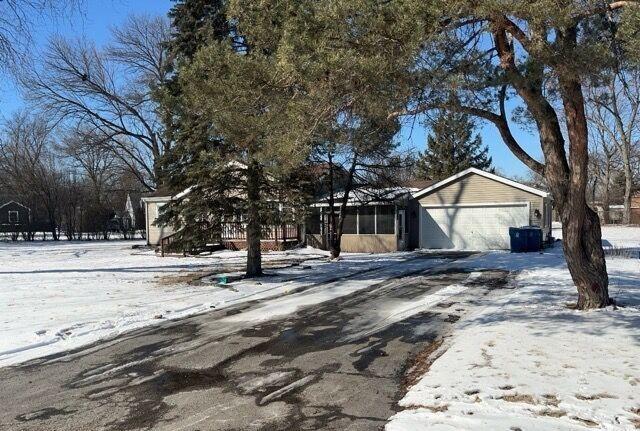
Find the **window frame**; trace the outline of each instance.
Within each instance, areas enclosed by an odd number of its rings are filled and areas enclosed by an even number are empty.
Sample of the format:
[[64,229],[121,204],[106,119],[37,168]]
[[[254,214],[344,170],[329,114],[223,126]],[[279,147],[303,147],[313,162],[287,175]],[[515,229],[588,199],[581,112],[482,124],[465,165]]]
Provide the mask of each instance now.
[[[8,223],[20,223],[20,212],[16,210],[8,210]],[[15,215],[15,220],[12,220],[12,215]]]

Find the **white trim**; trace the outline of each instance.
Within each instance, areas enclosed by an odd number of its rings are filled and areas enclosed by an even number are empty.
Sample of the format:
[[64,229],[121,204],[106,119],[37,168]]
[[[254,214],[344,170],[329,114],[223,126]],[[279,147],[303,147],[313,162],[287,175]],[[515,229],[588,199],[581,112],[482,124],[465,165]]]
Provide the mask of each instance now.
[[30,208],[14,200],[11,200],[11,201],[4,203],[6,204],[0,205],[0,209],[1,209],[10,204],[13,203],[29,211],[30,211]]
[[476,168],[469,168],[463,171],[417,192],[412,194],[413,198],[419,198],[435,190],[453,182],[469,174],[476,174],[493,180],[519,189],[543,197],[548,197],[549,193],[525,185],[509,179],[490,173],[481,170]]
[[149,230],[149,213],[148,215],[149,207],[149,202],[143,200],[145,211],[145,217],[146,237],[146,244],[151,246],[150,242],[149,235],[150,228]]
[[423,245],[422,233],[423,219],[423,207],[420,205],[418,205],[419,220],[418,233],[419,236],[418,241],[418,247],[420,248],[424,248]]
[[374,234],[378,235],[377,234],[377,215],[378,211],[377,210],[377,206],[374,206]]
[[141,201],[147,203],[167,202],[171,201],[173,197],[169,196],[161,196],[159,197],[145,197],[141,198]]
[[516,202],[491,202],[481,203],[443,204],[435,204],[419,205],[423,208],[446,208],[469,207],[483,207],[487,206],[491,207],[500,206],[526,206],[530,207],[530,201],[518,201]]
[[[389,201],[375,201],[363,203],[357,202],[348,202],[346,206],[349,207],[380,206],[391,206],[396,205],[394,200]],[[315,208],[330,207],[329,203],[317,202],[319,203],[314,203],[309,206]],[[342,205],[338,203],[333,205],[338,207]]]
[[[9,210],[8,213],[8,223],[20,223],[20,212],[16,210]],[[15,214],[15,220],[12,221],[11,218],[12,214]]]

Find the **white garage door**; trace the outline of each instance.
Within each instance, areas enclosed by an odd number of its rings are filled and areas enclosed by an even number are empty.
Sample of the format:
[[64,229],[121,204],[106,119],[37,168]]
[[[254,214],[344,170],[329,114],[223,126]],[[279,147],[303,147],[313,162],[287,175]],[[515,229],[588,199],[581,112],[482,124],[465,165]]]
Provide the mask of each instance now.
[[517,227],[529,225],[529,207],[527,203],[517,204],[471,206],[457,206],[425,207],[421,208],[421,233],[420,244],[421,248],[478,250],[505,249],[510,248],[509,227]]

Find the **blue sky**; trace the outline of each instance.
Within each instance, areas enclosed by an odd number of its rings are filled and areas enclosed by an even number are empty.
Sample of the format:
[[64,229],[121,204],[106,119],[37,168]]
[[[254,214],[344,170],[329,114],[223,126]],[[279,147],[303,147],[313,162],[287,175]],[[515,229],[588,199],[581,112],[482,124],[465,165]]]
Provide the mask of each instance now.
[[[166,14],[173,3],[169,0],[86,0],[85,6],[82,12],[74,15],[54,20],[47,19],[37,23],[34,49],[41,47],[46,43],[48,37],[53,34],[58,34],[70,37],[85,37],[95,40],[97,44],[104,44],[109,39],[109,29],[120,24],[131,14]],[[511,154],[492,125],[486,124],[482,128],[480,132],[484,142],[488,146],[495,165],[503,174],[510,176],[522,176],[527,174],[527,168]],[[19,92],[11,82],[0,78],[0,116],[7,117],[12,111],[22,108],[22,103]],[[402,143],[403,147],[412,148],[423,151],[425,147],[427,131],[417,122],[405,125],[399,137]],[[535,157],[540,158],[540,147],[537,137],[526,131],[514,127],[513,133],[522,146]]]

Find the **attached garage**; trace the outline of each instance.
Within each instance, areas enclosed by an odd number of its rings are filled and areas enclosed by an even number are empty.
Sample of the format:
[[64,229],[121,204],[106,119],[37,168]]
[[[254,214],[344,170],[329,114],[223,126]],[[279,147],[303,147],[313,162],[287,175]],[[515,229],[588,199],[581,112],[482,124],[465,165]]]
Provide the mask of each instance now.
[[418,218],[418,243],[420,248],[431,249],[455,249],[476,250],[509,249],[509,227],[534,226],[542,227],[545,238],[551,235],[551,203],[548,193],[487,172],[471,168],[413,194]]

